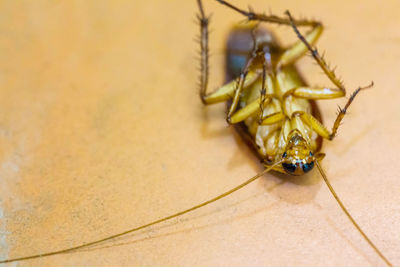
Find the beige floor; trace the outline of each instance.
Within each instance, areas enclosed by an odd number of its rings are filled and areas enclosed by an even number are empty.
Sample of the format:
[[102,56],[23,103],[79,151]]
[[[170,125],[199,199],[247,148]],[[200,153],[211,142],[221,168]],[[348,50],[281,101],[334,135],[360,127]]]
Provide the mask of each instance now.
[[[197,76],[195,55],[199,47],[193,40],[199,30],[194,21],[196,10],[195,1],[9,1],[0,2],[0,216],[0,245],[2,258],[15,257],[70,247],[114,234],[181,210],[208,199],[238,184],[262,169],[255,158],[224,120],[224,105],[202,108],[195,85]],[[341,211],[317,173],[305,177],[287,180],[269,175],[224,200],[180,218],[83,252],[21,262],[22,266],[124,266],[345,266],[383,265],[381,261],[355,230]],[[323,164],[334,186],[351,212],[372,239],[395,265],[400,265],[400,141],[400,58],[399,1],[389,1],[269,1],[234,1],[243,8],[250,4],[255,8],[281,14],[289,8],[295,16],[316,17],[324,22],[326,30],[318,45],[345,80],[349,90],[374,80],[377,85],[357,98],[335,141],[324,145],[327,156]],[[212,88],[223,81],[223,44],[230,25],[242,18],[210,1],[206,1],[206,10],[213,13],[212,53]],[[311,84],[329,84],[309,57],[298,65]],[[345,99],[320,103],[328,127],[333,121],[337,103],[343,105]],[[291,31],[281,27],[276,32],[286,43],[295,40]]]

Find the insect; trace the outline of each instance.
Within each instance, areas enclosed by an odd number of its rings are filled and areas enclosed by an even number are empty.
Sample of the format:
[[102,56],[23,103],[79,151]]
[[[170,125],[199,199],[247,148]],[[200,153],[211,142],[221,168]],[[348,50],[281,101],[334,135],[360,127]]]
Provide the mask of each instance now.
[[[319,162],[324,156],[319,151],[322,136],[328,139],[333,139],[346,110],[357,94],[364,88],[360,88],[354,93],[345,107],[339,115],[332,132],[328,132],[325,128],[318,124],[318,110],[311,100],[319,99],[326,94],[331,93],[330,98],[339,97],[345,94],[344,87],[325,63],[305,40],[313,45],[322,31],[322,25],[316,22],[308,21],[296,21],[291,18],[288,12],[288,18],[281,18],[273,16],[263,17],[254,13],[244,12],[223,1],[220,2],[248,16],[250,20],[261,20],[290,25],[296,30],[298,26],[311,26],[314,39],[308,35],[304,37],[298,33],[300,40],[293,48],[285,51],[271,40],[263,44],[256,43],[262,39],[263,33],[256,33],[256,29],[249,31],[253,41],[253,48],[245,52],[250,54],[248,60],[237,68],[236,74],[240,78],[211,94],[206,94],[208,55],[208,21],[199,0],[203,53],[202,86],[201,93],[204,103],[231,101],[228,113],[228,122],[237,126],[238,130],[242,132],[244,137],[250,141],[260,157],[264,159],[266,170],[235,188],[215,198],[184,211],[119,234],[69,249],[20,258],[15,260],[28,259],[75,251],[81,248],[108,240],[184,214],[213,202],[241,188],[271,170],[299,175],[309,171],[316,165],[321,171]],[[291,64],[310,49],[314,57],[338,89],[321,88],[314,91],[304,85]],[[290,88],[284,83],[291,83],[298,85],[300,89],[289,93],[281,88]],[[325,180],[344,211],[352,219],[322,173]],[[367,240],[381,256],[386,260],[368,238]],[[280,77],[284,85],[278,84]],[[261,135],[268,130],[265,138]],[[264,37],[272,36],[265,32]],[[354,226],[359,226],[353,220]],[[299,106],[294,110],[287,110]],[[236,70],[231,70],[234,75]],[[14,261],[12,259],[4,262]]]

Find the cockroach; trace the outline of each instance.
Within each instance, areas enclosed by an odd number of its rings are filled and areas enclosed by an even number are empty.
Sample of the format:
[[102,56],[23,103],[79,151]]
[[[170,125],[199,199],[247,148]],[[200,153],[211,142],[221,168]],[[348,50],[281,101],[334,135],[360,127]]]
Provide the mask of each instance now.
[[[367,86],[357,88],[351,95],[344,107],[340,108],[330,132],[323,124],[316,100],[340,98],[347,94],[343,83],[320,55],[314,45],[324,30],[320,21],[293,18],[288,10],[285,17],[261,14],[243,10],[223,0],[215,0],[221,4],[243,15],[250,23],[238,26],[229,34],[226,56],[228,82],[212,93],[207,93],[209,66],[208,34],[209,18],[205,14],[201,0],[197,0],[199,11],[201,57],[200,70],[200,99],[206,105],[227,102],[227,122],[235,128],[246,143],[252,148],[263,163],[265,170],[225,193],[190,208],[141,226],[104,238],[66,249],[0,261],[1,264],[72,252],[128,234],[191,212],[225,197],[249,184],[270,171],[298,176],[309,172],[316,166],[328,188],[343,211],[365,240],[388,266],[393,266],[390,262],[370,239],[349,213],[330,183],[320,163],[326,154],[320,152],[323,139],[333,140],[349,107],[360,92],[373,86],[373,82]],[[308,51],[335,87],[311,87],[306,84],[293,64]],[[287,48],[283,48],[271,32],[258,26],[260,22],[291,26],[299,40]],[[301,34],[297,27],[308,27],[312,28],[305,35]]]

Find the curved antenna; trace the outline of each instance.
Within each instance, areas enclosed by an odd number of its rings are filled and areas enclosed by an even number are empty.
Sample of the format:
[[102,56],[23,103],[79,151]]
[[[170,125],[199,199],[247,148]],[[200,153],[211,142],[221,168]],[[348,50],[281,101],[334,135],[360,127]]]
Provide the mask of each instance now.
[[280,161],[267,168],[241,184],[211,199],[194,206],[190,208],[171,215],[143,225],[128,230],[120,233],[116,234],[94,241],[73,247],[65,249],[49,252],[43,253],[27,256],[9,259],[3,260],[0,261],[0,264],[33,259],[43,257],[51,256],[59,254],[63,254],[73,252],[83,248],[87,247],[107,241],[126,235],[157,224],[185,214],[198,209],[212,203],[229,195],[235,192],[249,184],[254,181],[268,172],[282,162]]
[[315,162],[319,170],[322,177],[333,196],[343,211],[355,227],[367,242],[375,251],[384,262],[389,266],[393,266],[390,262],[376,246],[368,237],[358,224],[356,222],[345,207],[344,205],[336,193],[329,181],[325,173],[322,168],[317,159],[315,159]]

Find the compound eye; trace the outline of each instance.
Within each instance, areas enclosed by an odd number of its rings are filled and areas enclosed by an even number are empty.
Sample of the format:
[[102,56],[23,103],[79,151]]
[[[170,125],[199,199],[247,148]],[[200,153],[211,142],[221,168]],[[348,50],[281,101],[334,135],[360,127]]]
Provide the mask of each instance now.
[[310,171],[314,166],[314,162],[312,160],[312,162],[304,164],[303,165],[302,167],[304,172],[305,172],[305,173]]
[[297,168],[296,164],[286,163],[282,163],[282,166],[286,172],[290,173],[294,173],[295,172]]

